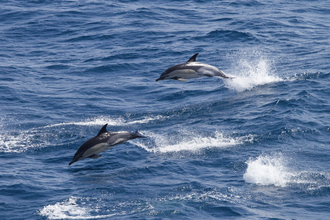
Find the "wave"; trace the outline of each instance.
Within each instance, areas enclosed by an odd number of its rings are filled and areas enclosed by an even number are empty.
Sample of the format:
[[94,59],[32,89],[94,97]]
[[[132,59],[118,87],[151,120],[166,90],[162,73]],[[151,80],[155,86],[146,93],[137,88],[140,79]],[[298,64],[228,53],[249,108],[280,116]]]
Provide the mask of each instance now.
[[297,171],[293,170],[292,166],[289,166],[288,160],[281,154],[274,155],[261,155],[255,159],[251,159],[246,162],[247,166],[248,166],[242,178],[248,183],[265,186],[272,185],[279,187],[284,187],[293,186],[297,185],[308,191],[313,190],[317,190],[321,189],[325,187],[330,189],[330,175],[329,173],[310,171]]
[[162,135],[150,132],[144,132],[145,135],[149,137],[149,141],[141,140],[137,140],[131,141],[136,145],[144,149],[149,152],[158,153],[178,152],[183,151],[188,151],[196,153],[203,149],[212,147],[219,148],[225,148],[242,144],[245,142],[249,142],[253,141],[253,136],[249,135],[241,137],[231,137],[223,134],[217,131],[213,133],[209,134],[205,134],[194,131],[187,131],[183,130],[178,132],[174,134],[168,134]]

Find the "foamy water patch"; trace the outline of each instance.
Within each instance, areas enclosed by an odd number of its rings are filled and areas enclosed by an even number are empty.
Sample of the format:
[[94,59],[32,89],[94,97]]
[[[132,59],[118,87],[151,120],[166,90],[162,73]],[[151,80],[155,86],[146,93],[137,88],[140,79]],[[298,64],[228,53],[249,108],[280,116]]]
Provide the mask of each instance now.
[[54,134],[37,129],[30,129],[30,130],[19,132],[9,132],[1,134],[0,135],[0,152],[11,153],[20,153],[25,151],[29,149],[30,148],[40,147],[49,145],[49,142],[51,138]]
[[230,80],[224,80],[226,87],[233,90],[240,92],[253,89],[253,88],[258,86],[276,82],[283,81],[283,79],[275,75],[272,70],[269,60],[263,58],[263,57],[259,55],[255,58],[242,58],[237,61],[237,64],[232,72],[235,77]]
[[63,201],[48,205],[37,211],[38,215],[46,217],[48,219],[102,219],[106,218],[106,219],[126,216],[134,215],[137,213],[151,213],[155,212],[155,207],[145,200],[120,200],[112,201],[111,198],[107,199],[105,198],[81,197],[77,197],[71,196],[70,198]]
[[92,219],[109,218],[115,216],[121,215],[125,215],[127,213],[125,212],[116,213],[101,215],[97,214],[100,208],[92,206],[89,198],[84,198],[70,197],[69,199],[55,204],[46,206],[40,210],[39,210],[38,214],[42,216],[47,217],[47,219]]
[[241,144],[245,142],[250,142],[254,140],[252,135],[241,137],[231,137],[223,134],[217,131],[213,133],[201,133],[194,131],[180,131],[174,134],[158,134],[150,132],[144,132],[144,135],[148,136],[149,141],[147,140],[136,140],[132,141],[138,146],[148,151],[148,152],[159,153],[175,152],[184,151],[197,152],[200,150],[207,148],[225,148]]

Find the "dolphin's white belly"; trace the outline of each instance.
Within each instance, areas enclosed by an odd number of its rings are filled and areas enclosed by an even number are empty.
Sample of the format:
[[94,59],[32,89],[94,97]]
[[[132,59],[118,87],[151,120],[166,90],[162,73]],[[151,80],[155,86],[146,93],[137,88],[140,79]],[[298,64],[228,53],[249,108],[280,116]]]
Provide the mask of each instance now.
[[170,73],[168,78],[172,78],[175,77],[187,79],[202,77],[194,70],[192,69],[179,69],[174,71],[173,71]]
[[82,156],[84,158],[91,156],[91,155],[100,153],[108,149],[109,149],[109,148],[106,143],[102,143],[95,145],[84,152]]

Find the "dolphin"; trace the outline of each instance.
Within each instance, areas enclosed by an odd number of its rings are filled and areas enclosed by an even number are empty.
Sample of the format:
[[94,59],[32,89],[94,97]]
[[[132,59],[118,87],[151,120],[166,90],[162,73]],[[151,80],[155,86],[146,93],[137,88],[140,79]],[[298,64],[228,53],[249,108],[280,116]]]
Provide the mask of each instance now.
[[216,76],[224,78],[232,78],[225,75],[222,71],[215,67],[207,64],[201,63],[196,61],[196,58],[199,53],[196,53],[185,63],[175,65],[165,70],[156,81],[163,80],[172,79],[182,81],[187,81],[187,79],[196,78],[205,76],[210,77]]
[[95,159],[101,157],[100,153],[109,149],[114,146],[118,144],[121,144],[129,140],[137,138],[146,138],[146,137],[142,135],[137,131],[135,133],[131,133],[126,131],[110,132],[106,130],[107,124],[105,124],[96,136],[88,140],[83,144],[78,149],[69,165],[73,164],[73,163],[86,158],[90,158]]

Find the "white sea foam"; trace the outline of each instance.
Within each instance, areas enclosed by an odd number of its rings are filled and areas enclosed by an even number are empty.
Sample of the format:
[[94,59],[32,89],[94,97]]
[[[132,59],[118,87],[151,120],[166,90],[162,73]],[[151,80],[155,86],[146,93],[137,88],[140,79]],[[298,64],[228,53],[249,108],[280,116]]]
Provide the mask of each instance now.
[[280,154],[276,156],[260,156],[255,159],[251,159],[247,162],[246,162],[248,166],[246,171],[243,177],[246,182],[261,185],[273,185],[278,186],[285,187],[290,180],[293,174],[294,173],[290,172],[286,166],[286,162]]
[[85,199],[74,197],[70,197],[70,198],[66,200],[61,202],[57,202],[56,204],[52,205],[48,205],[43,208],[39,211],[39,215],[47,217],[47,219],[93,219],[108,218],[119,215],[125,215],[126,213],[127,212],[122,212],[118,213],[102,215],[91,214],[92,212],[94,213],[98,211],[97,208],[94,209],[88,206],[88,202],[89,198]]
[[225,80],[226,87],[233,90],[240,92],[253,89],[254,87],[275,82],[283,81],[283,79],[275,75],[274,74],[270,66],[270,61],[264,58],[258,54],[257,56],[252,58],[247,56],[239,55],[244,58],[240,58],[236,61],[237,63],[232,71],[235,78],[229,80]]
[[138,146],[141,147],[149,152],[160,153],[175,152],[184,151],[197,152],[202,149],[212,147],[221,148],[225,148],[241,144],[245,142],[250,142],[254,139],[252,135],[234,138],[223,134],[217,131],[213,133],[209,134],[201,134],[197,132],[193,131],[180,131],[175,134],[158,134],[150,132],[144,132],[145,135],[148,136],[151,141],[140,140],[136,140],[132,141]]
[[141,200],[133,200],[119,201],[116,203],[109,206],[110,201],[98,198],[83,197],[76,197],[72,196],[64,201],[53,204],[45,206],[36,213],[49,219],[97,219],[112,218],[115,216],[128,216],[137,213],[142,213],[148,211],[151,213],[155,211],[155,209],[149,202]]
[[134,120],[128,120],[121,117],[115,118],[107,116],[102,116],[93,118],[89,118],[85,120],[81,121],[71,122],[67,122],[50,125],[46,126],[47,127],[54,127],[71,125],[84,126],[101,126],[107,123],[108,123],[108,126],[121,126],[139,124],[143,124],[148,123],[151,121],[157,120],[161,120],[167,118],[168,118],[168,116],[164,116],[158,115],[156,116],[147,116]]
[[15,132],[0,134],[0,152],[13,153],[19,153],[23,152],[29,148],[33,147],[37,147],[48,144],[48,140],[47,133],[40,131],[36,129],[32,129],[30,130],[24,131],[19,133]]
[[72,125],[83,126],[96,126],[101,125],[99,126],[106,124],[107,122],[109,126],[120,126],[124,124],[124,119],[120,118],[116,118],[116,119],[110,117],[102,116],[101,117],[89,118],[81,121],[65,122],[51,125],[45,126],[46,128],[49,127],[55,127]]
[[288,160],[281,154],[274,155],[262,155],[254,159],[249,159],[246,163],[248,166],[246,171],[243,176],[244,180],[248,183],[251,183],[259,185],[272,185],[280,187],[286,187],[290,185],[297,185],[305,190],[312,190],[319,189],[323,187],[330,187],[330,174],[321,172],[309,171],[295,171],[293,167],[288,165]]

